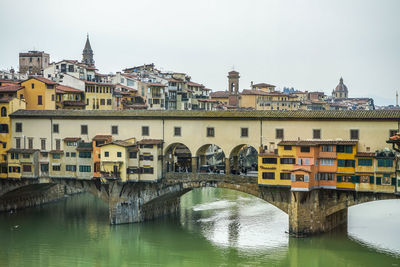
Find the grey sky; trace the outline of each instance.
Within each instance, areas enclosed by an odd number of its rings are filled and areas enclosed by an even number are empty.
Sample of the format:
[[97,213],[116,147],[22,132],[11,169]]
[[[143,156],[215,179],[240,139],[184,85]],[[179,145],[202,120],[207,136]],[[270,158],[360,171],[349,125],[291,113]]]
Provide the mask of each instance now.
[[0,48],[0,69],[18,67],[18,53],[32,49],[43,50],[49,53],[52,61],[64,59],[81,59],[81,54],[88,31],[95,56],[96,65],[102,73],[116,72],[126,67],[154,62],[161,69],[189,73],[195,82],[199,82],[214,90],[227,90],[227,73],[233,66],[241,73],[240,88],[247,89],[251,81],[271,83],[281,88],[287,86],[301,90],[322,91],[329,95],[342,75],[349,90],[350,97],[372,96],[378,104],[395,104],[395,90],[400,90],[400,0],[386,0],[311,0],[307,1],[289,0],[264,1],[252,0],[206,0],[96,1],[82,0],[54,1],[15,1],[1,0],[0,5],[1,41]]

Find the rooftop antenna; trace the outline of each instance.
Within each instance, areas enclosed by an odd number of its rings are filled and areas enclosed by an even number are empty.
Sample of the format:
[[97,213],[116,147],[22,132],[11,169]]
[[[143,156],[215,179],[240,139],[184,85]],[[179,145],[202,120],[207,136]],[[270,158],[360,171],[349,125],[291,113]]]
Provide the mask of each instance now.
[[396,89],[396,107],[400,106],[398,104],[398,92]]

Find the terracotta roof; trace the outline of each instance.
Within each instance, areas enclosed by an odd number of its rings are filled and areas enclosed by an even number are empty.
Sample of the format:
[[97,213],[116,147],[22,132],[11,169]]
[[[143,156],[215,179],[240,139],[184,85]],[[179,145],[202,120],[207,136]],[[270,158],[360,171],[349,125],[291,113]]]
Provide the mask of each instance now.
[[27,80],[23,81],[23,82],[27,81],[31,79],[35,79],[49,85],[56,85],[57,83],[53,81],[43,77],[39,76],[33,76],[35,77],[31,77]]
[[303,146],[309,146],[328,145],[355,145],[359,142],[358,141],[350,140],[283,140],[285,141],[281,141],[277,144],[280,146],[284,145]]
[[14,93],[18,91],[19,90],[24,88],[24,86],[18,85],[8,85],[4,86],[0,86],[0,92],[12,92]]
[[56,84],[56,93],[61,93],[59,94],[68,93],[82,93],[83,91],[78,89],[63,85],[58,84],[57,86]]
[[67,101],[63,101],[63,105],[66,106],[86,106],[86,103],[83,101],[76,101],[71,100]]
[[302,171],[306,172],[311,173],[311,171],[307,169],[303,168],[297,168],[292,170],[291,171],[291,172]]
[[204,87],[204,85],[189,81],[188,83],[187,81],[187,85],[189,86],[193,86]]
[[0,84],[4,85],[7,84],[5,85],[10,85],[19,84],[20,81],[12,80],[8,80],[0,79]]
[[253,87],[260,88],[275,87],[277,86],[275,86],[270,84],[264,83],[259,83],[257,84],[253,84]]
[[104,83],[92,81],[89,81],[81,79],[82,82],[83,80],[86,84],[97,85],[110,86],[114,87],[116,85],[109,83]]
[[376,153],[374,152],[357,152],[355,156],[360,157],[374,157]]
[[213,99],[196,99],[200,102],[217,102],[217,100]]
[[114,85],[117,87],[118,87],[128,90],[132,92],[137,92],[137,90],[133,88],[123,85],[118,83],[119,84]]
[[241,93],[241,95],[269,95],[269,93],[259,90],[252,90],[244,89]]
[[92,140],[97,141],[106,141],[111,139],[112,137],[112,135],[98,135],[94,136]]
[[163,142],[163,140],[159,139],[143,139],[137,142],[139,144],[162,144]]
[[136,146],[136,144],[131,142],[129,142],[122,140],[114,140],[116,141],[112,141],[112,142],[101,145],[102,146],[111,145],[113,145],[111,144],[120,146],[124,147],[127,147]]
[[229,110],[207,111],[199,110],[191,111],[169,110],[19,110],[9,115],[12,118],[33,118],[37,117],[42,118],[96,118],[137,118],[182,119],[197,119],[250,120],[257,120],[261,119],[266,120],[321,120],[359,121],[384,120],[397,121],[400,116],[400,110],[333,110],[317,111],[305,110],[285,111],[269,110],[265,111],[249,110]]
[[228,98],[229,96],[229,92],[227,91],[218,91],[214,92],[211,92],[210,95],[211,98]]
[[4,97],[0,98],[0,103],[8,103],[14,98],[10,97]]
[[79,137],[67,137],[62,140],[64,141],[72,141],[73,142],[81,140],[81,138]]
[[148,83],[149,86],[156,87],[166,87],[166,85],[159,83]]

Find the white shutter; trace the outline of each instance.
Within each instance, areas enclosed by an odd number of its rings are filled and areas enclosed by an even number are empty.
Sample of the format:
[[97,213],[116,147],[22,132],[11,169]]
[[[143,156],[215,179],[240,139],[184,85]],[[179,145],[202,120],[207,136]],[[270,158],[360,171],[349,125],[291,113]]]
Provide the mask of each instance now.
[[297,158],[297,165],[302,165],[301,158]]
[[314,179],[317,181],[318,179],[318,173],[315,173]]
[[291,174],[291,181],[294,182],[295,182],[295,174]]
[[305,182],[309,182],[309,175],[307,174],[308,175],[304,175],[304,180]]

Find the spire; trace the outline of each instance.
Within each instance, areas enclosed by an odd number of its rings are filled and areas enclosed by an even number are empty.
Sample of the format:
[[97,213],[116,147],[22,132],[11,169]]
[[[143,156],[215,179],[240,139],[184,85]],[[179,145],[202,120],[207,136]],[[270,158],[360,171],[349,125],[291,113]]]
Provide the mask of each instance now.
[[341,76],[340,80],[340,84],[343,84],[343,78]]
[[93,51],[90,44],[89,38],[89,34],[87,32],[87,38],[84,49],[83,48],[82,57],[82,63],[83,63],[89,66],[94,66],[95,63],[93,57]]

